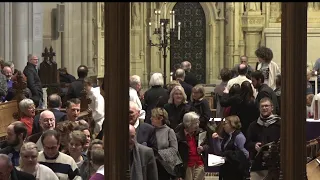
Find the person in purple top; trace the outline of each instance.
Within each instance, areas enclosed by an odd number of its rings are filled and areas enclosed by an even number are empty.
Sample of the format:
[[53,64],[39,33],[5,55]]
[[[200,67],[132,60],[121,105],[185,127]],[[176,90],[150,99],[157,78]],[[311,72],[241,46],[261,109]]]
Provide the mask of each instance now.
[[104,180],[104,150],[102,149],[97,149],[93,151],[92,150],[91,155],[92,165],[94,169],[97,169],[96,173],[95,173],[91,176],[90,180]]
[[243,180],[250,177],[249,170],[250,166],[249,157],[249,152],[243,147],[246,141],[245,137],[241,131],[241,124],[240,120],[238,116],[227,116],[223,122],[223,132],[219,134],[215,132],[212,136],[213,140],[213,147],[215,154],[219,155],[225,158],[225,162],[220,168],[219,179],[228,180]]

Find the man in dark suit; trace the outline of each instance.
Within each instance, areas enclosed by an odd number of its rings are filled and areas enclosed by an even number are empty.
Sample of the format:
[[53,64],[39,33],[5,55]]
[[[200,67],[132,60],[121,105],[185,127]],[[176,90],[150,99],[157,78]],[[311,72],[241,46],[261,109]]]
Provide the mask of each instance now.
[[36,180],[36,178],[32,175],[31,174],[20,171],[19,171],[15,168],[10,160],[9,156],[4,154],[0,154],[0,171],[1,177],[0,175],[0,180]]
[[129,143],[130,165],[130,179],[133,180],[158,180],[158,173],[157,166],[153,150],[151,148],[138,144],[136,140],[136,130],[133,125],[129,125]]
[[149,147],[154,149],[155,153],[157,150],[157,142],[155,134],[155,128],[151,125],[142,121],[139,120],[140,111],[137,104],[135,102],[131,101],[129,103],[129,124],[130,124],[136,128],[137,136],[137,142],[141,144]]
[[273,89],[266,84],[264,84],[264,76],[262,72],[258,70],[256,71],[251,73],[252,85],[253,85],[256,90],[257,88],[258,93],[256,97],[256,101],[258,108],[260,104],[260,100],[266,97],[270,99],[271,99],[274,109],[273,108],[273,113],[278,115],[279,113],[280,115],[280,109],[278,103],[277,97]]
[[185,70],[185,77],[184,81],[192,86],[194,86],[198,84],[199,84],[199,82],[195,75],[195,73],[194,75],[191,71],[191,67],[192,67],[190,62],[189,61],[185,61],[181,63],[182,69]]
[[69,100],[75,98],[79,98],[81,97],[81,93],[84,87],[83,82],[84,78],[87,77],[88,73],[88,69],[87,66],[83,65],[80,65],[77,70],[78,78],[78,79],[71,83],[68,90],[67,95],[67,100]]
[[[56,122],[57,123],[65,120],[66,118],[66,113],[60,111],[61,105],[62,105],[61,98],[58,94],[53,94],[48,97],[48,109],[53,112]],[[40,114],[39,114],[34,117],[33,127],[32,130],[32,134],[35,134],[41,132],[40,125],[39,127],[39,122]]]
[[187,96],[187,100],[190,101],[191,97],[192,89],[193,88],[192,85],[189,84],[185,82],[185,71],[182,69],[177,69],[175,74],[176,78],[184,89],[185,92]]
[[38,57],[30,54],[28,56],[28,60],[27,65],[24,70],[23,72],[24,74],[27,78],[27,87],[31,90],[32,96],[31,98],[34,102],[36,106],[42,108],[43,97],[42,84],[40,78],[38,74],[37,63],[38,65]]

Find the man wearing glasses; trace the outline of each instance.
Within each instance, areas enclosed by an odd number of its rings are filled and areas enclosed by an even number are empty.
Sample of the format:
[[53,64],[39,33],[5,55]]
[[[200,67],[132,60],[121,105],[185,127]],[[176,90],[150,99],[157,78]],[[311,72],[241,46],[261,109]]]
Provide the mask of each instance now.
[[272,112],[274,108],[272,101],[268,98],[261,98],[259,105],[260,112],[260,116],[257,121],[252,122],[249,127],[247,133],[247,137],[246,148],[249,152],[252,162],[251,173],[251,180],[259,180],[264,178],[268,173],[268,167],[263,157],[263,151],[269,150],[261,147],[271,142],[278,142],[280,138],[280,124],[281,118],[277,115],[273,114]]
[[37,147],[38,147],[38,151],[42,151],[43,150],[43,146],[41,142],[41,137],[44,131],[49,130],[53,130],[55,127],[55,117],[52,111],[48,110],[44,110],[46,111],[41,112],[39,120],[39,124],[41,128],[41,131],[28,137],[27,140],[27,141],[31,142],[36,143]]

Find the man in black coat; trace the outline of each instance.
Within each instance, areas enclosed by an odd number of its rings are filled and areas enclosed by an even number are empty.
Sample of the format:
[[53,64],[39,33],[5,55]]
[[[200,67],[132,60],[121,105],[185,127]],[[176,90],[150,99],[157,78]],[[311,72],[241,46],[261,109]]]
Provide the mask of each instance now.
[[271,99],[273,106],[273,113],[276,114],[280,114],[280,109],[278,103],[277,97],[275,93],[272,88],[271,88],[266,84],[264,84],[264,76],[261,71],[257,70],[257,71],[251,73],[252,85],[253,85],[256,90],[257,88],[258,93],[256,97],[256,102],[258,107],[259,106],[260,100],[266,97],[270,99]]
[[135,102],[131,101],[129,103],[129,124],[130,124],[136,128],[137,138],[137,142],[143,145],[147,146],[151,148],[156,152],[157,152],[157,142],[155,132],[155,128],[151,125],[142,121],[139,120],[140,111],[137,104]]
[[12,164],[8,155],[2,154],[0,154],[0,172],[1,176],[0,179],[3,180],[36,180],[36,179],[33,175],[20,171],[17,170]]
[[[53,112],[55,119],[56,123],[63,121],[66,119],[66,113],[60,111],[61,105],[62,105],[61,98],[58,94],[53,94],[48,97],[48,109]],[[40,129],[39,122],[40,114],[37,114],[34,118],[33,126],[32,130],[32,134],[35,134],[41,132],[41,127]]]
[[192,87],[193,89],[192,85],[189,84],[185,82],[185,71],[182,69],[177,69],[175,73],[176,78],[177,82],[178,80],[179,82],[184,89],[185,93],[187,96],[187,101],[190,101],[191,99]]
[[42,84],[40,78],[38,74],[37,63],[38,65],[38,57],[30,54],[28,56],[28,60],[27,65],[24,70],[23,72],[24,74],[27,78],[27,87],[31,90],[32,96],[31,98],[34,102],[36,106],[37,107],[42,106],[43,98]]
[[192,67],[190,62],[189,61],[185,61],[181,63],[182,68],[185,70],[185,79],[184,81],[194,87],[195,85],[199,84],[199,82],[197,78],[196,79],[196,75],[191,72],[191,67]]
[[87,66],[84,65],[80,65],[77,70],[78,78],[78,79],[72,82],[69,87],[67,94],[67,100],[69,100],[75,98],[79,98],[81,97],[81,93],[84,87],[83,82],[84,78],[87,77],[88,73],[88,69]]

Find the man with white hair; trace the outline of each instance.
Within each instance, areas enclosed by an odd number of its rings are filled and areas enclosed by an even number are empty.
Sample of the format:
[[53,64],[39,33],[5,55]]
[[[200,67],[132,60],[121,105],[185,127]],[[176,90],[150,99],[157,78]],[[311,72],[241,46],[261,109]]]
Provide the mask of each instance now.
[[183,163],[183,167],[181,168],[177,177],[188,180],[201,180],[205,178],[204,163],[204,153],[210,148],[207,144],[207,140],[206,138],[202,141],[199,140],[199,123],[200,123],[198,114],[194,112],[189,112],[184,115],[182,123],[176,128],[177,132],[176,134],[178,143],[178,150],[181,157]]
[[187,100],[190,101],[192,90],[193,87],[189,84],[185,82],[185,77],[186,75],[184,70],[182,69],[177,69],[175,73],[176,80],[179,81],[179,82],[184,89],[185,92],[187,96]]
[[191,70],[192,67],[190,62],[188,61],[183,61],[181,64],[182,67],[185,71],[185,79],[184,81],[192,86],[194,86],[198,84],[199,84],[199,82],[196,77],[195,74],[192,73]]
[[139,119],[145,119],[145,112],[146,111],[142,110],[142,105],[139,97],[139,93],[142,87],[141,84],[141,79],[138,75],[135,75],[131,76],[129,80],[130,80],[129,93],[129,100],[135,102],[137,104],[140,111],[140,114]]
[[27,65],[24,69],[23,72],[24,74],[27,78],[27,87],[31,90],[32,96],[31,98],[37,107],[42,108],[43,97],[42,84],[40,78],[38,74],[38,68],[37,70],[38,60],[39,60],[37,56],[30,54],[28,56],[28,61]]
[[37,147],[38,147],[38,151],[42,151],[43,150],[43,146],[41,142],[41,137],[44,131],[50,130],[54,130],[55,128],[56,120],[55,122],[55,117],[53,112],[49,110],[46,110],[40,113],[39,121],[39,124],[41,128],[42,131],[32,135],[27,138],[27,141],[31,142],[36,143]]
[[157,150],[157,142],[155,132],[155,128],[151,125],[142,121],[139,120],[139,109],[136,103],[132,101],[130,101],[129,104],[129,124],[130,124],[136,128],[137,136],[137,142],[141,144],[149,147],[154,149],[155,153]]

